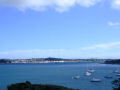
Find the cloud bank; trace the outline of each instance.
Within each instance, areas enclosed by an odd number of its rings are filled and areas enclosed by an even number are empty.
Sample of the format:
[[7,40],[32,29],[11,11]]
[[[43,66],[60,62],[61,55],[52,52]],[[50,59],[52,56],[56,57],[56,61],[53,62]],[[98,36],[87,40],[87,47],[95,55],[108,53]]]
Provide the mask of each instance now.
[[0,5],[3,6],[11,7],[15,7],[23,11],[26,11],[24,10],[29,9],[37,11],[43,11],[47,9],[53,9],[59,12],[63,12],[68,10],[72,7],[76,5],[78,5],[84,7],[88,7],[96,5],[98,3],[108,1],[108,3],[110,3],[112,8],[120,10],[120,0],[0,0]]
[[56,11],[63,12],[69,10],[69,8],[74,7],[72,6],[79,5],[85,7],[89,7],[94,5],[104,0],[0,0],[0,5],[5,6],[15,7],[19,9],[25,11],[23,10],[29,9],[39,11],[45,10],[51,8],[51,9],[55,9]]
[[26,50],[20,50],[8,51],[0,52],[0,58],[7,58],[5,57],[10,58],[35,58],[39,57],[37,58],[42,57],[53,57],[68,58],[120,58],[120,42],[110,42],[112,43],[98,44],[92,46],[84,47],[83,47],[76,49],[70,49],[72,50],[68,49],[70,50],[66,49],[45,49],[41,50],[43,49]]
[[120,49],[120,42],[113,42],[111,43],[99,44],[87,47],[80,48],[83,50],[95,50],[96,49],[101,50],[105,49],[103,50],[107,49],[118,48]]
[[24,10],[29,9],[37,11],[43,11],[47,9],[53,9],[59,12],[63,12],[68,10],[72,7],[76,5],[78,5],[84,7],[88,7],[96,5],[98,3],[108,1],[111,5],[112,8],[120,10],[120,0],[0,0],[0,5],[3,6],[11,7],[15,7],[23,11],[26,11]]

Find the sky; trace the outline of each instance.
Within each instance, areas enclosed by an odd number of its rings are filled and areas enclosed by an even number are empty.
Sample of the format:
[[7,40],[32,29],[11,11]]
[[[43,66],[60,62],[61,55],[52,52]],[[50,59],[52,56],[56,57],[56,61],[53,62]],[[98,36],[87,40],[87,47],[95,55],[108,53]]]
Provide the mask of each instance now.
[[120,58],[120,0],[0,0],[0,58],[35,58],[48,57],[69,58]]

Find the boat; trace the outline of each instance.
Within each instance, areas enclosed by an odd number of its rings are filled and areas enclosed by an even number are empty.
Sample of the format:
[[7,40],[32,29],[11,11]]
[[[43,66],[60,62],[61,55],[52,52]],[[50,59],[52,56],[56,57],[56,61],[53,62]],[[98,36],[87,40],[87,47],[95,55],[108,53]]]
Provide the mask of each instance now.
[[115,76],[120,76],[120,73],[119,73]]
[[104,78],[114,78],[111,76],[104,76]]
[[101,82],[101,79],[96,78],[92,78],[91,81],[92,82]]
[[114,73],[118,73],[118,70],[117,69],[112,72]]
[[77,76],[73,76],[72,79],[79,79],[80,77],[78,74]]
[[88,72],[92,73],[96,71],[94,69],[90,69],[89,68]]
[[87,67],[87,72],[84,74],[87,76],[89,76],[94,72],[96,71],[93,69],[88,69],[88,64]]
[[85,74],[86,76],[90,76],[92,74],[90,72],[86,72]]

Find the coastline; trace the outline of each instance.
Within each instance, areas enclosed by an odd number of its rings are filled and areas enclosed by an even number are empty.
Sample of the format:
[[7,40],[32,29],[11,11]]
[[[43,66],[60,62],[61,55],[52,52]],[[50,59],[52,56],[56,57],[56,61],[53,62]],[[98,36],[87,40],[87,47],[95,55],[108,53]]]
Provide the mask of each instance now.
[[25,59],[0,59],[0,64],[3,64],[1,63],[6,64],[12,64],[23,63],[21,64],[26,63],[75,63],[88,62],[104,62],[107,60],[103,59],[66,59],[58,58],[54,58],[48,57],[50,58],[39,58]]

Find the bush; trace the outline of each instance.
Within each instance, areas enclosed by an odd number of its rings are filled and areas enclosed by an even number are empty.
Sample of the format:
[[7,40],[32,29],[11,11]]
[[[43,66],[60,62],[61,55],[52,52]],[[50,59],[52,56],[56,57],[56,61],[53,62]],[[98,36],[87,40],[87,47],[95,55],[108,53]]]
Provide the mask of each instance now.
[[28,81],[24,82],[26,83],[21,83],[13,84],[9,86],[8,85],[8,90],[74,90],[76,89],[71,89],[66,87],[53,85],[48,85],[36,84],[32,84]]
[[115,80],[112,82],[113,86],[113,90],[120,90],[120,78],[116,80]]

